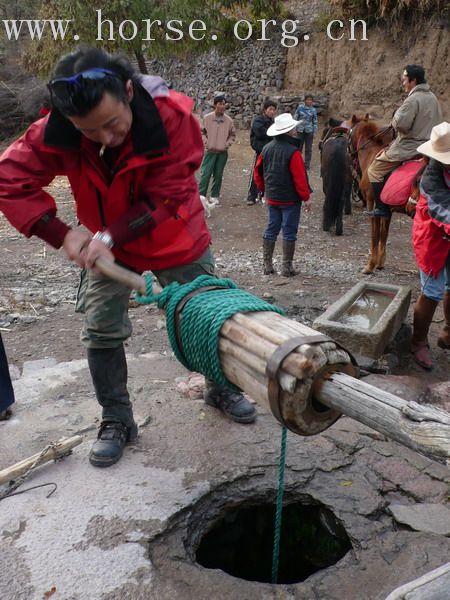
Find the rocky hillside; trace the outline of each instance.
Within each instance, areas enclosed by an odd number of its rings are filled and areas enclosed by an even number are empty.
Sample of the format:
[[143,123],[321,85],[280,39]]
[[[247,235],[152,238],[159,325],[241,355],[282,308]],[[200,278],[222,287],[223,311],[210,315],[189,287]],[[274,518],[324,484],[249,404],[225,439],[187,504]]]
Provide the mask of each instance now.
[[[283,91],[287,94],[302,90],[325,93],[329,96],[330,113],[341,114],[353,112],[369,112],[376,117],[389,117],[402,100],[400,76],[405,64],[418,63],[425,67],[427,80],[440,100],[446,120],[450,120],[450,53],[450,24],[448,16],[436,15],[431,17],[419,16],[418,20],[402,27],[377,25],[367,29],[367,42],[360,39],[349,41],[350,31],[348,23],[335,11],[334,19],[341,19],[345,26],[334,31],[333,37],[345,36],[340,40],[331,40],[324,29],[310,32],[310,39],[288,50]],[[290,9],[301,22],[304,6],[310,2],[297,0],[289,3]],[[315,8],[317,19],[323,26],[326,21],[327,2],[317,2]]]

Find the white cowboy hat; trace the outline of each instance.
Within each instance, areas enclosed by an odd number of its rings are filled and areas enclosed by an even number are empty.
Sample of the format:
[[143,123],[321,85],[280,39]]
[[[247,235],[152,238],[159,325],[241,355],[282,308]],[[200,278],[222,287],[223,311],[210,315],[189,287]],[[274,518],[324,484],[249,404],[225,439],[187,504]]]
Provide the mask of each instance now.
[[267,136],[275,136],[290,132],[294,128],[295,128],[299,121],[294,120],[291,114],[287,113],[284,113],[275,117],[274,122],[267,130]]
[[434,159],[446,165],[450,163],[450,123],[446,122],[442,122],[434,127],[431,132],[430,140],[420,145],[417,149],[418,152]]

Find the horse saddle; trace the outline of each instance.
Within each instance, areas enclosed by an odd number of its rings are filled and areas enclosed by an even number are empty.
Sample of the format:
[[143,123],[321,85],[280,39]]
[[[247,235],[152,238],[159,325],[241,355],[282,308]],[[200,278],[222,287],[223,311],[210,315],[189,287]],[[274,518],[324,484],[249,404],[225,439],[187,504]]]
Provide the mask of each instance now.
[[392,206],[400,206],[406,204],[411,194],[412,187],[419,171],[425,165],[425,159],[406,161],[393,171],[387,180],[383,188],[380,196],[383,203]]

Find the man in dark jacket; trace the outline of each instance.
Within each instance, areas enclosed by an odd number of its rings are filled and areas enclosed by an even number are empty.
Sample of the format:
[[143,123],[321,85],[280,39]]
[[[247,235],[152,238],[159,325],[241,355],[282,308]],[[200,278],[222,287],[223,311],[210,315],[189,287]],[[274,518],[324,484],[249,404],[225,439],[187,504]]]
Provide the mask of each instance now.
[[247,192],[246,204],[250,206],[255,204],[258,196],[258,191],[253,178],[253,172],[256,161],[264,146],[271,141],[271,137],[267,136],[267,129],[273,124],[275,115],[277,108],[277,102],[270,100],[266,100],[263,105],[262,114],[256,116],[253,121],[250,133],[250,144],[255,153],[250,173],[248,193]]
[[[210,239],[195,177],[203,156],[203,144],[199,126],[192,112],[193,100],[168,88],[161,78],[136,75],[126,58],[111,55],[99,49],[83,48],[63,57],[56,66],[54,78],[49,84],[52,106],[50,114],[35,123],[0,158],[0,208],[13,226],[27,236],[36,235],[56,248],[62,247],[68,258],[84,269],[76,309],[85,315],[81,339],[87,350],[88,362],[98,402],[102,407],[102,421],[97,439],[90,453],[90,463],[105,468],[120,460],[125,444],[136,439],[137,429],[127,388],[127,366],[123,343],[132,334],[128,311],[130,290],[124,285],[100,276],[93,268],[97,259],[116,260],[137,272],[151,270],[163,286],[173,281],[184,283],[206,273],[213,275],[214,261],[210,248]],[[204,400],[237,422],[248,423],[255,420],[255,409],[244,397],[208,381]],[[76,205],[77,218],[84,228],[72,228],[58,219],[55,201],[44,189],[56,175],[67,175]]]

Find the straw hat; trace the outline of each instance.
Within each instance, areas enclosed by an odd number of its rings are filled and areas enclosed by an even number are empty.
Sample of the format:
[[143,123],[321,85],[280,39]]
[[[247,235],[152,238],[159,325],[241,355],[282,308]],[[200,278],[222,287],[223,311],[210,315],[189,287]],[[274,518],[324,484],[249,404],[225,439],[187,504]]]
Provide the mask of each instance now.
[[291,114],[287,113],[284,113],[275,117],[274,122],[267,130],[267,136],[275,136],[290,132],[294,128],[295,128],[299,121],[294,120]]
[[431,132],[430,140],[420,145],[417,149],[418,152],[434,159],[446,165],[450,163],[450,123],[446,122],[442,122],[434,127]]

